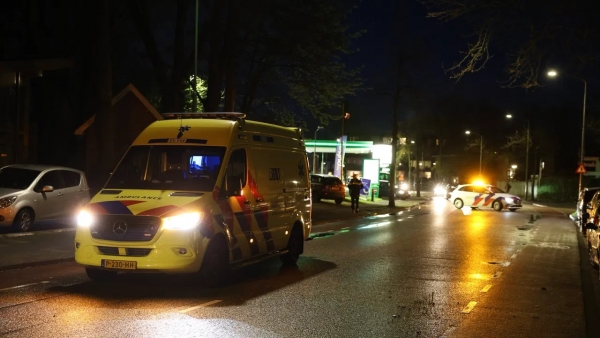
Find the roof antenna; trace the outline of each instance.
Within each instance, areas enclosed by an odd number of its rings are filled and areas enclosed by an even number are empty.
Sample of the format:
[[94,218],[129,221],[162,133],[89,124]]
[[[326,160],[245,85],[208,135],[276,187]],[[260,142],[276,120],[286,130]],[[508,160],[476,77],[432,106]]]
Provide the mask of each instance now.
[[178,139],[182,137],[184,132],[189,130],[191,127],[187,125],[185,126],[182,125],[182,119],[180,119],[180,123],[179,134],[178,132],[177,137]]

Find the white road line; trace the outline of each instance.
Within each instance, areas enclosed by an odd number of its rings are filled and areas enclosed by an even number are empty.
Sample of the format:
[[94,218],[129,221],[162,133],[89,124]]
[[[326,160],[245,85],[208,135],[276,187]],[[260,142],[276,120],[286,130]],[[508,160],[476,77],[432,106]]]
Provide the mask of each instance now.
[[467,313],[467,314],[471,312],[474,308],[477,303],[478,302],[472,301],[462,310],[462,313]]
[[502,274],[503,273],[499,271],[495,273],[493,277],[494,278],[499,278]]
[[186,313],[197,309],[215,304],[220,302],[223,300],[214,300],[192,307],[179,311],[179,313]]
[[503,267],[507,267],[512,263],[509,261],[507,262],[502,263]]
[[491,289],[492,285],[490,284],[487,285],[479,292],[486,293]]
[[515,259],[517,256],[516,252],[515,255],[514,253],[511,257],[511,259]]
[[42,282],[26,284],[0,289],[0,292],[9,290],[22,288],[35,285],[40,284],[50,283],[50,281],[42,281]]

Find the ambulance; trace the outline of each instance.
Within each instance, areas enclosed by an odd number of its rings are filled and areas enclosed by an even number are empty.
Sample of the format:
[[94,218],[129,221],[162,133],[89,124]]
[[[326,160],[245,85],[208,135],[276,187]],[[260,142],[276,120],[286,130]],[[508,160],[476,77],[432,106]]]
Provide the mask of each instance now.
[[309,172],[305,144],[299,129],[246,120],[243,113],[171,113],[162,115],[165,119],[151,124],[138,136],[120,161],[104,186],[78,214],[75,241],[75,261],[84,267],[89,277],[94,280],[108,280],[120,272],[197,273],[206,286],[217,286],[224,282],[230,269],[278,255],[284,264],[295,264],[311,231],[311,197]]

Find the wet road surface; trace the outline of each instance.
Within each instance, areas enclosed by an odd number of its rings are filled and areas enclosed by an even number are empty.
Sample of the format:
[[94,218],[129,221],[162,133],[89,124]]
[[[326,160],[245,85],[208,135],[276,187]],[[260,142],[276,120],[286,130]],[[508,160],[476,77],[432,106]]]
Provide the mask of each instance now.
[[435,199],[427,205],[398,213],[317,225],[296,268],[283,268],[277,258],[235,271],[228,285],[214,289],[202,289],[189,276],[119,275],[114,282],[103,284],[91,282],[80,267],[72,262],[0,272],[0,333],[9,337],[90,337],[113,336],[150,337],[507,337],[586,337],[586,323],[582,286],[580,257],[577,234],[571,220],[556,211],[528,206],[517,212],[457,210],[445,199]]

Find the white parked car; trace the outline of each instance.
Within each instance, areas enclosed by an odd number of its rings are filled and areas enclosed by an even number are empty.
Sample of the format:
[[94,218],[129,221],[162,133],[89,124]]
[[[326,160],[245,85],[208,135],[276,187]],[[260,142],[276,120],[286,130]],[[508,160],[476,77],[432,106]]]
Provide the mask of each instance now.
[[457,186],[451,193],[450,200],[456,208],[460,209],[466,206],[473,208],[491,208],[497,211],[502,211],[503,209],[507,209],[513,212],[522,207],[521,199],[517,196],[507,193],[500,189],[491,185],[466,184]]
[[85,175],[82,171],[70,168],[44,165],[11,165],[0,168],[0,227],[11,227],[16,231],[29,231],[35,221],[58,219],[64,219],[75,216],[79,208],[87,204],[90,200],[89,189]]

